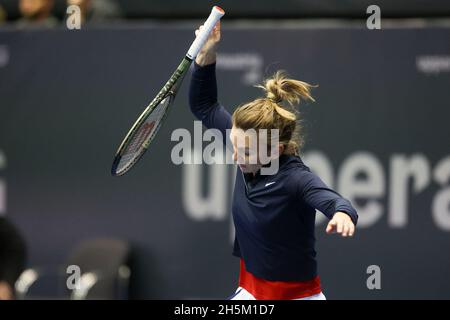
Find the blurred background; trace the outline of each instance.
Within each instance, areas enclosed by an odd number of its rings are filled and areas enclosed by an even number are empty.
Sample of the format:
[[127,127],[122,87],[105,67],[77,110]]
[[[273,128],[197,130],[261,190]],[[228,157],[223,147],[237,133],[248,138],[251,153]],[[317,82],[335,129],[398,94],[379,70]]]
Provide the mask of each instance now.
[[[193,41],[194,31],[205,19],[214,5],[220,5],[227,12],[222,21],[222,38],[217,63],[219,99],[229,110],[262,94],[253,86],[279,69],[285,69],[293,77],[320,85],[313,92],[317,102],[301,106],[306,143],[302,156],[307,165],[334,189],[353,202],[360,216],[357,233],[351,240],[326,235],[323,214],[317,212],[317,256],[324,294],[330,299],[450,299],[450,2],[441,0],[417,1],[382,1],[280,0],[276,1],[80,0],[0,0],[0,299],[223,299],[237,288],[239,261],[231,255],[233,234],[230,203],[235,169],[232,165],[174,165],[171,160],[171,133],[179,127],[195,132],[187,98],[189,74],[164,125],[143,159],[129,174],[119,178],[111,176],[110,169],[116,148],[132,123],[169,77]],[[73,4],[79,8],[81,30],[74,27],[73,12],[66,9]],[[380,280],[376,288],[371,287],[373,270],[379,270]]]

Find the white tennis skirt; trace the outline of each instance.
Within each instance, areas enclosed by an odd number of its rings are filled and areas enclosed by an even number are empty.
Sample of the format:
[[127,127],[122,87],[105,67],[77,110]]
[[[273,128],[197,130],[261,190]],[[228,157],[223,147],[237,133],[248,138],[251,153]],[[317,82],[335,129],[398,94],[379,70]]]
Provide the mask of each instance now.
[[[249,292],[245,289],[241,287],[238,287],[236,291],[233,295],[228,298],[228,300],[256,300],[256,298]],[[300,298],[298,299],[293,299],[296,300],[326,300],[326,299],[325,295],[321,292],[320,293],[307,297]]]

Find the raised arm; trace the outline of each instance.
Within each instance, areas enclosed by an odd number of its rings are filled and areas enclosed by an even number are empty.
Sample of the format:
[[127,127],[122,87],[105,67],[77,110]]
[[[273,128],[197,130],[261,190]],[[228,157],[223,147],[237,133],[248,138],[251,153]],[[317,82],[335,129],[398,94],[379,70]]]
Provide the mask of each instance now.
[[[222,134],[224,139],[227,139],[226,129],[231,129],[232,123],[230,113],[218,102],[217,95],[217,86],[215,69],[216,67],[216,51],[218,43],[220,40],[220,20],[213,30],[210,36],[194,62],[194,68],[189,89],[189,99],[190,109],[197,119],[201,120],[205,127],[218,129]],[[196,32],[196,35],[202,27],[202,25]]]

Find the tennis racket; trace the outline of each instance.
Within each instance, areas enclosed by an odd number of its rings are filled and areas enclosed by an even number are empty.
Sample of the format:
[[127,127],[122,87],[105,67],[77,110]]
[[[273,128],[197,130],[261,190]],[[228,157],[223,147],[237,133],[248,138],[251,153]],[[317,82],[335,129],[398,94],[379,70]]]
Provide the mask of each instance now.
[[117,151],[112,165],[111,172],[112,176],[120,176],[126,173],[136,164],[146,151],[156,135],[166,116],[168,110],[172,104],[186,74],[191,64],[205,43],[208,37],[215,25],[225,13],[220,7],[214,6],[207,20],[190,47],[187,53],[175,71],[156,96],[140,115],[127,134],[120,145]]

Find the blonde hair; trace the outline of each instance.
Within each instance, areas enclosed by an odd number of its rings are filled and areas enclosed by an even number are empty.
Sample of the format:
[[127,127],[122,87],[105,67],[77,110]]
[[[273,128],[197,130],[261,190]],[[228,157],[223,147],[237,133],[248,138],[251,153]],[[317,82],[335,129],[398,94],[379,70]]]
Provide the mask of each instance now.
[[288,154],[299,155],[299,152],[304,142],[301,133],[301,127],[299,117],[299,113],[294,106],[303,101],[315,101],[311,94],[311,88],[314,86],[302,81],[287,78],[285,71],[278,71],[270,78],[266,79],[262,85],[255,86],[261,88],[266,92],[266,98],[258,98],[237,108],[233,114],[232,119],[233,125],[241,129],[246,130],[252,128],[256,130],[261,129],[279,129],[279,143],[284,146],[283,154]]

